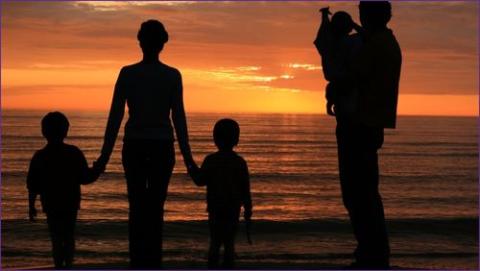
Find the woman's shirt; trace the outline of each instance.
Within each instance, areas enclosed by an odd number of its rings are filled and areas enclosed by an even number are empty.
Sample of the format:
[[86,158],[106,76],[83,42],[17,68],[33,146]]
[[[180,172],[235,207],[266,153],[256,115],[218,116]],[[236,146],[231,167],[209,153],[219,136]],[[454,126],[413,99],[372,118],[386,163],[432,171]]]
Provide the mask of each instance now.
[[139,63],[123,67],[116,82],[114,94],[106,131],[104,145],[102,150],[102,154],[111,154],[124,113],[125,103],[127,103],[129,116],[125,126],[124,141],[133,140],[174,140],[173,129],[170,117],[171,114],[182,154],[190,154],[190,148],[188,142],[188,134],[183,102],[183,92],[181,75],[179,71],[160,62],[151,63],[139,62]]

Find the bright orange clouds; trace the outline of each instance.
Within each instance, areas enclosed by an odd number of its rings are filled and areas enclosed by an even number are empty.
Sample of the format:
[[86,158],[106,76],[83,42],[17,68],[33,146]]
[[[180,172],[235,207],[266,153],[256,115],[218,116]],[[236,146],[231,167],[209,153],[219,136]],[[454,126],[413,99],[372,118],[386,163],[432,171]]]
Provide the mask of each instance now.
[[[113,87],[120,67],[140,60],[140,52],[135,38],[140,22],[150,18],[156,18],[164,22],[171,37],[161,57],[166,63],[179,68],[183,75],[187,111],[324,113],[324,88],[326,83],[320,69],[320,60],[312,44],[319,23],[318,6],[328,5],[334,10],[347,10],[357,22],[358,14],[356,3],[280,2],[222,2],[210,3],[188,2],[44,2],[40,3],[18,2],[2,2],[2,108],[108,109]],[[397,36],[404,54],[399,107],[399,114],[458,115],[478,115],[477,3],[408,3],[393,3],[394,16],[391,26]]]

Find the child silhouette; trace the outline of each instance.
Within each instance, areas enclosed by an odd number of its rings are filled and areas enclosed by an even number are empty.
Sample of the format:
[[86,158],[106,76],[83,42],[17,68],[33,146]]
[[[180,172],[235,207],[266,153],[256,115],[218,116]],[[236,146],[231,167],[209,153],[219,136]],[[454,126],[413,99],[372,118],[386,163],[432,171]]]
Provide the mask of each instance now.
[[75,244],[74,230],[81,197],[80,185],[94,182],[98,177],[101,171],[94,169],[89,169],[86,159],[80,149],[75,146],[66,144],[62,141],[67,135],[69,124],[68,119],[61,112],[50,112],[42,120],[42,133],[47,141],[47,145],[35,153],[31,161],[27,178],[27,185],[29,196],[29,219],[34,222],[37,212],[35,206],[36,196],[40,195],[42,208],[45,213],[52,244],[52,254],[56,268],[70,268],[73,264]]
[[[353,79],[350,73],[350,64],[351,60],[361,45],[361,38],[364,34],[364,30],[352,20],[351,16],[347,12],[341,11],[335,12],[329,19],[330,11],[327,7],[319,10],[322,15],[321,24],[314,43],[321,56],[323,71],[325,79],[329,82],[326,88],[327,110],[327,114],[334,116],[341,117],[346,114],[351,114],[355,111],[357,91],[352,83]],[[350,34],[354,30],[358,33]]]
[[198,186],[207,185],[207,209],[209,216],[210,242],[208,262],[208,266],[210,269],[219,267],[219,254],[221,246],[224,245],[224,257],[223,268],[233,268],[235,251],[234,246],[234,241],[242,205],[244,209],[244,217],[248,225],[250,222],[252,214],[252,207],[248,169],[246,161],[232,149],[239,143],[239,135],[240,131],[238,123],[231,119],[222,119],[215,124],[213,135],[218,151],[207,156],[204,160],[200,169],[194,164],[189,170],[191,177]]

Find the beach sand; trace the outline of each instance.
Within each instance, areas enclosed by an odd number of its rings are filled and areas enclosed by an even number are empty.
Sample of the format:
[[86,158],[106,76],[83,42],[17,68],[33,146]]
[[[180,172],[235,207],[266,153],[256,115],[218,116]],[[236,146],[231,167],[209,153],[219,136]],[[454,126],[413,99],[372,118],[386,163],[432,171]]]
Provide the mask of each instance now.
[[[243,225],[240,225],[237,241],[237,268],[242,269],[342,269],[354,260],[351,254],[355,244],[348,221],[338,220],[323,221],[319,220],[290,222],[270,221],[256,221],[252,229],[253,246],[248,244],[245,237]],[[478,242],[470,237],[476,235],[478,220],[450,221],[405,221],[389,221],[392,252],[391,262],[394,269],[478,269]],[[79,221],[77,229],[76,269],[126,269],[128,265],[127,221]],[[50,244],[44,223],[40,221],[32,224],[27,221],[2,221],[2,267],[20,269],[49,269],[51,263]],[[206,221],[190,221],[188,222],[167,222],[164,231],[164,269],[205,269],[208,244],[208,230]],[[467,245],[470,251],[464,251]]]

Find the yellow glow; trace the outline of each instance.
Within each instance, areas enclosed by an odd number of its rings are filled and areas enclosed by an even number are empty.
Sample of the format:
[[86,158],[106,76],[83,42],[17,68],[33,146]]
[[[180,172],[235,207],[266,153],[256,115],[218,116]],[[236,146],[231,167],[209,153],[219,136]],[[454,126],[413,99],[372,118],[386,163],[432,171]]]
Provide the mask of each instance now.
[[[110,105],[114,84],[121,66],[139,61],[141,54],[135,36],[139,25],[143,20],[156,17],[164,22],[172,37],[161,56],[162,61],[178,68],[182,73],[186,108],[188,112],[244,112],[325,113],[324,91],[326,83],[323,77],[319,57],[312,43],[319,21],[316,3],[305,3],[292,11],[290,3],[254,4],[230,3],[154,2],[80,2],[63,6],[59,3],[50,3],[60,9],[64,8],[70,12],[68,18],[58,17],[61,13],[35,17],[38,11],[23,2],[2,4],[2,27],[2,108],[43,109],[84,109],[107,110]],[[404,58],[398,112],[403,115],[455,115],[478,116],[478,65],[472,65],[470,46],[448,50],[440,46],[449,45],[425,39],[433,37],[418,34],[410,27],[394,21],[392,27],[402,46]],[[411,19],[423,19],[421,11],[396,7],[396,18],[411,16]],[[356,4],[334,3],[336,9],[344,9],[357,17]],[[108,24],[112,11],[123,12],[122,20],[117,20],[113,28]],[[433,18],[435,22],[452,24],[457,19]],[[465,17],[464,27],[477,22],[475,16]],[[210,22],[210,13],[220,16],[217,23]],[[285,24],[280,18],[288,15],[292,22]],[[418,49],[417,42],[432,46]],[[470,36],[473,44],[476,36]],[[59,21],[63,27],[56,27]],[[285,39],[286,30],[290,35]],[[462,42],[468,44],[468,39]]]

